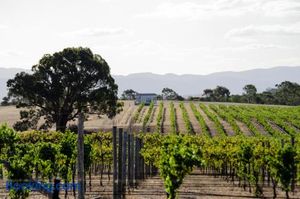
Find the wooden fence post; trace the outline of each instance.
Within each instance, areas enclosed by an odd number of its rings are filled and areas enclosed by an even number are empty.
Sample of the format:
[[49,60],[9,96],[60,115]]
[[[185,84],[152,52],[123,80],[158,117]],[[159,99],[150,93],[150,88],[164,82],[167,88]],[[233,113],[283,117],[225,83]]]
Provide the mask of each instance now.
[[134,159],[135,157],[134,166],[135,164],[134,171],[135,187],[137,187],[138,180],[140,175],[139,174],[139,167],[140,169],[139,160],[139,145],[138,138],[136,137],[134,137],[135,146],[134,155],[135,156]]
[[141,156],[140,152],[142,145],[141,139],[137,137],[136,138],[136,145],[135,150],[136,148],[135,154],[136,158],[135,156],[136,161],[135,166],[136,164],[136,181],[143,179],[144,179],[144,165],[143,158]]
[[140,146],[139,149],[139,154],[141,165],[141,179],[145,179],[145,165],[143,157],[140,155],[140,152],[143,146],[143,144],[142,139],[139,139],[140,144],[138,145]]
[[117,127],[115,126],[113,126],[113,198],[116,199],[118,198],[118,194],[117,177],[118,167],[117,162],[118,164],[117,159],[118,161],[117,156]]
[[123,128],[119,128],[118,143],[119,144],[118,147],[119,147],[118,150],[118,192],[119,196],[121,196],[122,190],[122,163],[123,165],[122,158],[122,151],[123,147],[122,149],[123,141]]
[[83,113],[81,113],[79,114],[78,125],[78,180],[79,188],[78,193],[79,191],[78,198],[80,199],[84,199],[84,190],[85,192],[84,184],[85,186],[84,179],[84,117]]
[[134,187],[134,170],[135,172],[134,168],[135,164],[134,160],[135,162],[134,155],[134,148],[135,150],[134,146],[135,148],[134,141],[134,134],[131,134],[130,139],[130,144],[131,142],[130,149],[131,149],[130,152],[130,175],[131,173],[129,183],[130,187]]
[[126,172],[127,162],[126,164],[127,156],[127,143],[128,141],[127,132],[125,132],[123,133],[123,137],[122,154],[122,193],[125,193],[126,189],[125,191],[126,181]]
[[132,146],[131,139],[132,136],[129,131],[128,136],[128,157],[127,172],[127,177],[128,187],[129,187],[132,185],[130,184],[132,176],[131,169],[132,162],[131,161],[131,144]]

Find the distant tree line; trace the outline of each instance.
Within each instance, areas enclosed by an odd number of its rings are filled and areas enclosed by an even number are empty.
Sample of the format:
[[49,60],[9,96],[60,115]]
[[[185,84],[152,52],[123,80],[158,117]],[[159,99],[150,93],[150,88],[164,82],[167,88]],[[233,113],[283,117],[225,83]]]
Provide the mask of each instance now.
[[[260,93],[257,90],[256,86],[252,84],[248,84],[243,87],[243,93],[239,95],[240,94],[231,94],[230,90],[223,86],[216,86],[216,88],[212,88],[204,89],[200,97],[191,96],[186,99],[179,94],[171,88],[163,88],[161,93],[157,94],[157,100],[196,100],[200,101],[223,102],[246,103],[260,104],[295,105],[300,105],[300,85],[297,83],[288,81],[284,81],[279,84],[275,84],[275,88],[270,88]],[[120,99],[125,100],[135,100],[138,92],[131,89],[127,89],[123,91]],[[16,105],[19,100],[15,98],[11,101],[9,97],[4,97],[1,103],[2,106],[11,105]]]
[[[160,94],[157,94],[157,99],[160,100],[181,100],[179,101],[186,100],[183,97],[173,90],[169,88],[163,88]],[[138,93],[139,92],[132,90],[134,89],[125,89],[122,94],[120,99],[123,100],[135,100]]]
[[[230,95],[230,91],[226,87],[218,86],[214,89],[205,89],[203,92],[203,96],[198,99],[204,101],[228,102],[242,103],[265,104],[291,105],[300,105],[300,85],[293,82],[285,81],[275,85],[275,88],[271,88],[264,91],[260,93],[257,92],[257,88],[253,84],[248,84],[243,87],[243,94],[239,95]],[[190,99],[196,100],[192,96]]]
[[[163,88],[161,93],[157,95],[158,100],[197,100],[201,101],[222,102],[246,103],[261,104],[289,105],[300,105],[300,84],[288,81],[285,81],[275,85],[275,88],[270,88],[260,93],[257,90],[256,86],[252,84],[248,84],[243,87],[243,93],[239,95],[237,94],[232,95],[229,89],[223,86],[216,86],[216,88],[209,88],[203,90],[203,94],[199,97],[195,97],[191,96],[186,99],[170,88]],[[123,92],[121,99],[126,100],[134,100],[137,92],[131,89],[128,89]]]

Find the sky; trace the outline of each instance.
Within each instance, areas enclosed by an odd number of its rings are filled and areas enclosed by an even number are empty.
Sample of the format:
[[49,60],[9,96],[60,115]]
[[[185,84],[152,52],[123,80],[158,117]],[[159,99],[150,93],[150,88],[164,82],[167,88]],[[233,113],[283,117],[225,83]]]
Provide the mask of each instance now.
[[279,66],[300,66],[300,0],[125,0],[21,0],[0,0],[0,67],[30,69],[45,54],[51,54],[67,47],[89,47],[94,53],[99,54],[107,61],[113,74],[120,74],[124,75],[132,73],[147,72],[162,74],[168,73],[183,74],[206,74],[224,71],[238,71]]

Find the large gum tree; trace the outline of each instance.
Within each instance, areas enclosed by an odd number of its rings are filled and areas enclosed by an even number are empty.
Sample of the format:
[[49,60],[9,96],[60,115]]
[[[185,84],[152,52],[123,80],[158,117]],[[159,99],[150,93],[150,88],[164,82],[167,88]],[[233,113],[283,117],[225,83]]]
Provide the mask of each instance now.
[[31,73],[20,72],[6,83],[9,90],[9,96],[18,99],[18,107],[25,107],[35,111],[31,112],[21,112],[21,119],[27,122],[26,118],[31,117],[36,119],[34,121],[42,117],[45,121],[41,128],[48,128],[55,124],[56,130],[64,132],[66,130],[67,122],[76,118],[80,112],[87,113],[96,113],[100,115],[106,114],[110,118],[114,117],[117,113],[120,107],[117,101],[117,95],[118,87],[110,73],[110,68],[104,59],[99,55],[95,54],[88,48],[67,48],[59,52],[52,54],[47,54],[42,57],[38,64],[33,66]]

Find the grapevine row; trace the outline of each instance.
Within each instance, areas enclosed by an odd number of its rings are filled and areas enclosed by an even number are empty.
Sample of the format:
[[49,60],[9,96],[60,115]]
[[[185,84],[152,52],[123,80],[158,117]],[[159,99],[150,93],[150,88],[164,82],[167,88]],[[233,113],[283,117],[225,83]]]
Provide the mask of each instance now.
[[216,129],[219,135],[226,135],[226,134],[225,130],[223,126],[220,122],[217,116],[208,110],[208,109],[204,104],[200,103],[199,107],[200,105],[200,107],[203,111],[208,117],[208,118],[214,122]]
[[201,132],[205,135],[209,136],[210,138],[211,134],[209,133],[209,129],[205,121],[202,116],[199,112],[194,104],[194,103],[191,102],[190,105],[191,108],[193,113],[194,114],[196,118],[199,123],[201,130]]
[[159,110],[156,121],[156,132],[159,132],[160,133],[162,129],[160,128],[162,128],[162,124],[163,116],[164,106],[163,102],[160,102],[159,106]]
[[286,120],[282,119],[283,117],[284,119],[283,113],[279,112],[278,111],[276,115],[274,115],[274,112],[270,110],[265,108],[261,108],[255,107],[254,110],[259,111],[260,115],[261,115],[267,118],[271,121],[273,121],[273,122],[287,133],[292,136],[295,136],[297,132],[295,132],[297,131],[293,128],[288,124],[287,124]]
[[239,108],[246,110],[251,116],[251,117],[256,119],[264,128],[269,134],[275,137],[281,138],[286,137],[283,134],[283,133],[276,129],[274,129],[265,116],[264,116],[259,112],[257,112],[253,109],[249,107],[245,106],[240,106]]
[[143,120],[143,128],[144,130],[150,118],[153,111],[154,106],[154,102],[152,101],[150,104],[149,108],[146,115],[145,116]]
[[[146,140],[158,140],[156,145],[154,141],[144,149],[142,154],[146,159],[150,158],[156,167],[160,168],[160,174],[165,182],[166,191],[170,199],[176,198],[176,191],[180,186],[185,176],[191,172],[194,166],[201,168],[203,172],[212,174],[216,176],[221,176],[235,184],[242,187],[246,190],[246,186],[257,197],[264,197],[264,187],[271,187],[273,190],[273,198],[277,198],[278,190],[282,189],[285,192],[286,198],[289,198],[289,192],[295,190],[296,181],[300,181],[298,177],[300,173],[296,168],[300,166],[300,162],[296,161],[300,156],[297,152],[300,148],[300,135],[296,136],[296,139],[290,140],[281,140],[274,137],[246,137],[242,136],[226,137],[216,137],[210,138],[203,136],[198,136],[185,134],[164,136],[156,135],[148,135],[153,137]],[[269,184],[265,179],[271,179]],[[160,150],[153,150],[159,148]]]
[[[57,177],[61,178],[63,183],[75,182],[77,154],[77,135],[69,131],[64,133],[58,132],[52,132],[30,131],[17,133],[4,124],[0,128],[0,144],[1,148],[0,161],[4,160],[10,164],[9,168],[6,173],[9,180],[20,182],[30,179],[34,175],[34,179],[41,182],[50,182]],[[105,133],[99,132],[86,135],[84,139],[84,152],[85,178],[89,177],[89,184],[91,187],[91,173],[96,174],[94,169],[95,167],[100,168],[100,183],[102,186],[102,174],[104,173],[104,169],[107,168],[108,176],[110,173],[110,169],[112,166],[112,133],[110,132]],[[25,196],[29,194],[27,189],[17,191],[12,189],[10,191],[10,198],[25,198]],[[66,198],[69,192],[66,189],[65,196]],[[75,189],[72,189],[73,193],[75,193]],[[9,153],[5,153],[5,151],[9,151]]]
[[220,106],[221,109],[227,112],[230,112],[233,116],[235,118],[241,122],[243,122],[248,128],[252,133],[253,135],[257,136],[261,136],[261,134],[254,124],[253,125],[252,118],[245,112],[246,111],[237,107],[239,106],[232,106],[228,107],[224,106]]
[[194,133],[193,126],[192,128],[192,123],[190,121],[187,110],[186,109],[184,106],[184,103],[182,102],[180,102],[179,106],[180,106],[182,113],[183,118],[186,130],[187,130],[187,133],[192,134]]
[[133,117],[133,121],[134,123],[137,122],[141,112],[144,106],[144,103],[141,103],[138,107],[136,112],[135,113]]
[[213,110],[224,120],[228,122],[231,126],[236,135],[243,135],[243,133],[240,128],[237,124],[233,116],[229,113],[224,111],[215,105],[209,105],[209,107]]
[[170,102],[170,121],[171,129],[171,133],[176,134],[177,132],[176,116],[176,114],[174,104],[173,102]]

